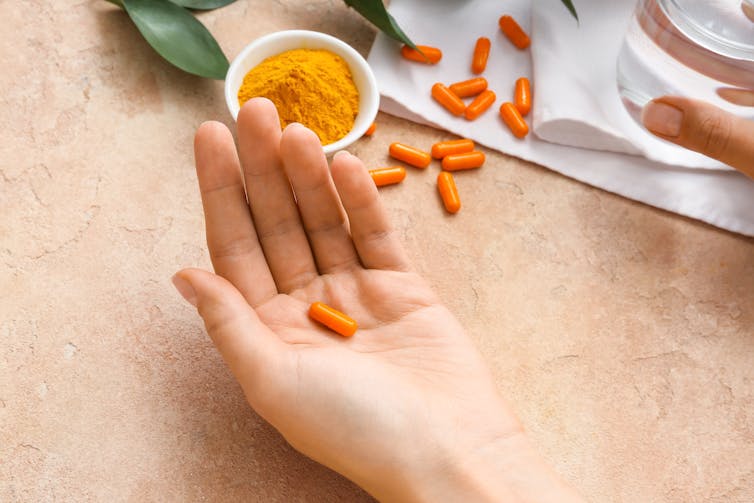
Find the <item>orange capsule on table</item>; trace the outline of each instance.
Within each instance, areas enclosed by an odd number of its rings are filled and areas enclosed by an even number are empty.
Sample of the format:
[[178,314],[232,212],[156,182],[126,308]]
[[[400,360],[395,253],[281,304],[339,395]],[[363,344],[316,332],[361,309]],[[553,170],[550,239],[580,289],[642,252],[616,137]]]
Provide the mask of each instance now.
[[501,30],[514,45],[520,49],[524,49],[530,46],[530,38],[517,22],[515,19],[508,15],[504,15],[499,20],[499,25]]
[[402,56],[406,59],[417,62],[427,64],[437,64],[442,58],[442,51],[438,48],[429,46],[419,45],[415,46],[420,50],[413,49],[408,46],[404,45],[401,50]]
[[449,111],[456,116],[461,115],[464,113],[466,106],[462,100],[452,91],[447,87],[441,83],[437,83],[433,85],[431,92],[433,98]]
[[391,167],[368,170],[377,187],[400,183],[406,178],[406,171],[404,167],[400,166]]
[[451,213],[456,213],[461,209],[461,204],[457,189],[452,174],[446,171],[442,171],[438,176],[437,180],[438,188],[440,194],[444,205],[447,211]]
[[474,99],[471,104],[469,104],[465,111],[465,118],[468,120],[474,120],[492,106],[496,100],[496,96],[494,92],[490,90],[485,90]]
[[465,153],[473,151],[475,147],[474,142],[469,139],[460,139],[458,140],[453,140],[437,143],[432,146],[432,156],[436,159],[441,159],[449,155]]
[[442,160],[442,168],[447,171],[456,171],[480,168],[484,163],[486,158],[484,153],[479,151],[470,152],[461,154],[449,155]]
[[454,83],[449,86],[449,88],[454,94],[460,98],[475,96],[487,89],[488,83],[486,79],[482,77],[478,77],[463,81]]
[[514,104],[522,116],[526,116],[530,111],[532,102],[531,87],[528,79],[523,77],[516,80],[514,95]]
[[355,333],[358,327],[356,321],[339,311],[321,302],[314,302],[310,307],[308,313],[310,318],[324,325],[333,331],[345,337],[350,337]]
[[369,127],[364,134],[364,136],[370,136],[375,132],[376,128],[376,123],[373,122]]
[[430,164],[431,160],[430,154],[405,144],[396,142],[391,144],[389,148],[389,155],[395,159],[418,168],[425,168]]
[[513,103],[507,102],[500,106],[500,114],[503,120],[514,135],[519,138],[525,137],[529,131],[529,127]]
[[471,68],[473,73],[478,74],[482,73],[485,70],[491,47],[491,43],[489,39],[485,37],[480,37],[476,43],[473,55]]

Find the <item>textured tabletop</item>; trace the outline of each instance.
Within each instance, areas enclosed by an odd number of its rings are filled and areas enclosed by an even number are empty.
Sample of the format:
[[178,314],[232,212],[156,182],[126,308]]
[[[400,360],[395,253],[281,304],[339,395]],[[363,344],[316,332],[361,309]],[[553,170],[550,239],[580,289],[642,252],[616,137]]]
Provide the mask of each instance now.
[[[192,153],[192,133],[204,119],[232,122],[225,107],[221,83],[192,77],[164,63],[141,38],[124,13],[102,0],[0,2],[0,85],[0,501],[357,501],[371,499],[348,481],[296,453],[245,404],[241,391],[212,347],[195,312],[174,291],[168,279],[179,267],[209,265]],[[484,168],[456,176],[464,207],[455,217],[445,214],[435,188],[436,164],[424,171],[411,170],[403,185],[382,189],[382,195],[417,269],[426,276],[477,341],[505,396],[511,400],[541,451],[592,501],[751,502],[754,495],[754,241],[599,191],[506,155],[490,152]],[[230,58],[257,35],[288,28],[314,29],[338,36],[366,55],[375,33],[339,0],[308,2],[240,0],[233,5],[201,16]],[[447,134],[381,114],[377,133],[351,149],[373,167],[387,164],[387,146],[396,139],[426,148]]]

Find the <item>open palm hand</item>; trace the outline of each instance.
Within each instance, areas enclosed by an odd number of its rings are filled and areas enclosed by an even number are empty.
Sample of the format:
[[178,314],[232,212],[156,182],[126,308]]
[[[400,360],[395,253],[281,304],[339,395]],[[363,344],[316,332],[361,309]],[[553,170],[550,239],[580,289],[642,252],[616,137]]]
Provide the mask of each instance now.
[[[290,125],[281,134],[277,112],[270,101],[254,98],[243,107],[238,118],[238,154],[231,133],[220,123],[206,123],[198,130],[195,143],[197,170],[206,220],[208,246],[216,275],[196,269],[183,270],[173,279],[181,293],[198,308],[209,333],[241,385],[252,408],[275,426],[296,449],[349,477],[376,496],[388,500],[421,500],[442,486],[432,482],[424,490],[420,481],[444,473],[452,479],[459,460],[482,459],[491,445],[526,445],[518,422],[497,393],[489,372],[460,325],[419,276],[413,273],[382,206],[376,188],[364,166],[356,157],[344,152],[335,156],[330,169],[315,134],[299,124]],[[321,301],[355,318],[360,328],[352,338],[343,338],[309,319],[307,312],[311,302]]]

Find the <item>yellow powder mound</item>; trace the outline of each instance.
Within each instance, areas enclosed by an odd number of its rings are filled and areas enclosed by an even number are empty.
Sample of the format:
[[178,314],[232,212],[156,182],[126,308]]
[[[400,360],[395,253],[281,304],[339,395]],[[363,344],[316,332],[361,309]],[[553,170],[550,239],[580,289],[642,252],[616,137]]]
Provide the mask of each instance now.
[[315,132],[324,146],[343,138],[351,129],[358,113],[359,95],[347,63],[340,57],[326,50],[296,49],[279,54],[265,60],[247,73],[238,92],[238,99],[241,106],[252,97],[265,97],[271,100],[277,107],[282,128],[293,122],[301,123]]

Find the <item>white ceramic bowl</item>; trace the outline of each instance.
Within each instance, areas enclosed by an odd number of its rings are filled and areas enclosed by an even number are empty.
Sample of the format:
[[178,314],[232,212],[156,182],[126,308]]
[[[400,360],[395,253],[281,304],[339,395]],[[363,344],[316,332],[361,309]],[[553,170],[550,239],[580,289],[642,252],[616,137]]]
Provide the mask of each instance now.
[[225,97],[229,111],[235,120],[240,109],[237,94],[247,72],[267,58],[292,49],[324,49],[342,57],[350,68],[354,82],[359,92],[359,112],[351,130],[346,136],[335,142],[322,147],[326,154],[331,154],[347,147],[363,135],[375,119],[379,105],[379,93],[373,72],[363,57],[348,44],[332,36],[318,32],[302,30],[288,30],[265,35],[255,40],[245,47],[231,63],[225,79]]

